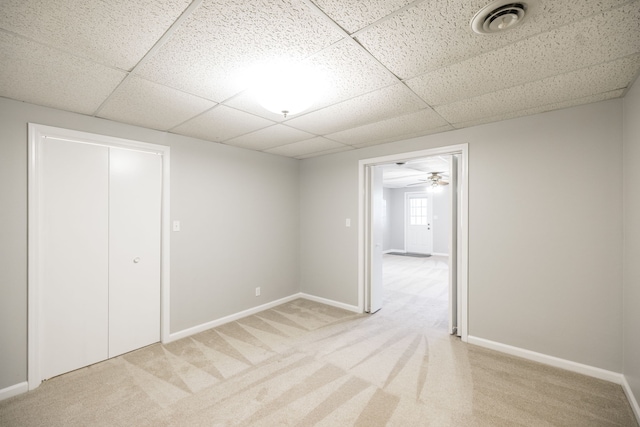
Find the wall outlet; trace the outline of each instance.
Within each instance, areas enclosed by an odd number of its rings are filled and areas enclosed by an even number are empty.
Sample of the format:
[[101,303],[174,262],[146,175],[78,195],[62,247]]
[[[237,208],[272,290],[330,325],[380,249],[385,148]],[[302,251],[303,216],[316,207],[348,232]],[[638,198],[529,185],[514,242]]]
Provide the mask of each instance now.
[[261,295],[261,289],[260,287],[256,287],[255,290],[255,295],[256,297]]

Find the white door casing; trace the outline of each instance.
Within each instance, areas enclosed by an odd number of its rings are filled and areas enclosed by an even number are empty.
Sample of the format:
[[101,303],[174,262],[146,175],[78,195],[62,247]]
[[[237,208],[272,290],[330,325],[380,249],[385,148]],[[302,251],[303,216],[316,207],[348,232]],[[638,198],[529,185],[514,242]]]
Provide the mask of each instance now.
[[[108,357],[108,332],[102,333],[111,327],[102,320],[109,304],[108,286],[99,286],[104,282],[105,260],[109,259],[109,226],[95,228],[101,230],[95,235],[85,234],[83,241],[80,235],[97,224],[104,225],[109,216],[108,200],[110,185],[118,186],[117,180],[109,183],[110,156],[95,153],[126,152],[133,157],[155,158],[155,169],[161,168],[157,183],[159,190],[155,197],[157,220],[150,221],[162,227],[157,236],[155,246],[159,246],[155,268],[156,284],[158,277],[160,289],[155,298],[155,342],[159,337],[163,342],[169,338],[169,209],[170,151],[169,147],[29,123],[29,216],[28,325],[28,389],[35,389],[43,379],[69,370],[67,365],[49,369],[43,354],[51,349],[50,343],[63,350],[64,343],[50,334],[51,330],[65,325],[49,321],[47,312],[42,310],[46,299],[48,308],[52,289],[48,285],[54,272],[49,264],[56,264],[59,274],[66,264],[68,268],[67,275],[78,276],[85,268],[86,276],[80,276],[80,283],[89,287],[78,291],[69,302],[76,307],[86,305],[85,314],[91,310],[98,315],[87,318],[69,309],[68,317],[73,319],[76,329],[95,335],[104,335],[103,343],[82,338],[92,350],[85,359],[89,364]],[[50,188],[44,184],[49,181],[47,166],[54,164],[43,160],[49,147],[73,147],[83,159],[68,157],[69,153],[59,152],[62,157],[67,157],[66,171],[57,170],[61,183],[71,188],[70,194],[63,196],[77,201],[81,198],[89,202],[74,206],[72,200],[61,201],[57,220],[58,226],[48,228],[49,213],[44,211],[50,204],[48,198],[61,196],[48,192]],[[59,249],[55,256],[44,252],[53,245]],[[61,235],[67,239],[61,248],[56,242]],[[93,153],[102,160],[95,163],[87,153]],[[83,252],[92,254],[90,262],[83,258]],[[101,180],[93,179],[93,175],[101,175]],[[61,310],[54,305],[49,308]],[[64,260],[56,260],[57,255]]]
[[447,155],[457,155],[458,163],[458,220],[452,223],[452,227],[457,227],[457,265],[455,266],[457,283],[455,284],[458,298],[458,334],[463,342],[468,342],[468,199],[468,143],[449,146],[359,160],[359,206],[358,263],[358,302],[361,312],[366,312],[366,301],[365,297],[371,284],[371,242],[372,228],[369,219],[371,215],[372,203],[372,197],[366,170],[374,165],[402,162],[420,158]]

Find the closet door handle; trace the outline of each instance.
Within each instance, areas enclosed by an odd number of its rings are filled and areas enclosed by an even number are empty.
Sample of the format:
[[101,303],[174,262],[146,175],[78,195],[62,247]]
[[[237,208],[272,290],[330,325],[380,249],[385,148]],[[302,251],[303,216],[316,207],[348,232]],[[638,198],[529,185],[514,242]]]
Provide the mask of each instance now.
[[140,257],[137,257],[133,259],[134,264],[135,263],[139,263],[140,261]]

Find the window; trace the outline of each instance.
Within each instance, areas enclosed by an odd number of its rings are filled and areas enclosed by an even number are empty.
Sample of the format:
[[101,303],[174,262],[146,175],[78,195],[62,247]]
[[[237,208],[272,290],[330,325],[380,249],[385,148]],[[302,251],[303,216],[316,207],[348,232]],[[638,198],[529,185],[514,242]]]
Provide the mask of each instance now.
[[427,225],[427,198],[410,198],[410,225]]

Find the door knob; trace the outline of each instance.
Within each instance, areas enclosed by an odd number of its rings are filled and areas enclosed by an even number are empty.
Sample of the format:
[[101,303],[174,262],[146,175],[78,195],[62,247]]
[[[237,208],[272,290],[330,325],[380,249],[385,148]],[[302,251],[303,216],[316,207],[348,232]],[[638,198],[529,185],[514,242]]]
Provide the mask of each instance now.
[[137,257],[133,259],[134,264],[135,263],[139,263],[140,261],[140,257]]

